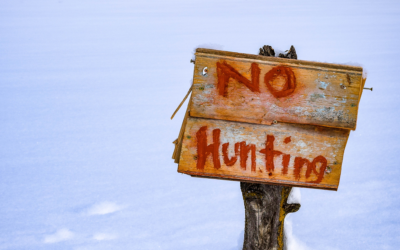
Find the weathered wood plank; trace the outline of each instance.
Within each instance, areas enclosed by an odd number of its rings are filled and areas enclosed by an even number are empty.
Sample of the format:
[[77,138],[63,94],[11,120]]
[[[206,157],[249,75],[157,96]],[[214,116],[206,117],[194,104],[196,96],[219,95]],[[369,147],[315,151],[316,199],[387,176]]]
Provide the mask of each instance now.
[[304,61],[244,54],[203,49],[197,49],[194,74],[193,98],[190,109],[190,116],[245,122],[260,124],[270,124],[274,120],[283,122],[318,125],[323,126],[350,129],[354,130],[356,126],[358,107],[363,85],[361,67]]
[[263,125],[198,118],[189,117],[184,132],[178,172],[195,176],[263,183],[337,190],[339,182],[344,151],[349,134],[349,130],[343,129],[326,128],[318,126],[280,123],[272,125]]

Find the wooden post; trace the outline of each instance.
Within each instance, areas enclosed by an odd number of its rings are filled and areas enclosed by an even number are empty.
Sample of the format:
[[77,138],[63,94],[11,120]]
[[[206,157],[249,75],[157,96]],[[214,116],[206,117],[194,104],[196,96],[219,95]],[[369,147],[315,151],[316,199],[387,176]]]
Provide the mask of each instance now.
[[284,222],[285,216],[289,213],[298,211],[300,207],[300,204],[288,204],[287,201],[292,188],[275,185],[256,184],[242,182],[240,184],[244,202],[245,210],[245,226],[243,250],[253,250],[257,249],[274,250],[285,250]]
[[[284,219],[288,213],[299,211],[301,204],[288,204],[287,201],[292,188],[283,186],[260,184],[241,182],[240,185],[243,197],[245,210],[245,228],[244,235],[243,250],[285,250],[287,246],[285,245],[284,224]],[[269,56],[274,56],[275,52],[271,46],[265,45],[260,50],[260,55]],[[297,59],[297,55],[294,47],[292,45],[290,49],[286,54],[279,54],[279,57],[294,59]]]

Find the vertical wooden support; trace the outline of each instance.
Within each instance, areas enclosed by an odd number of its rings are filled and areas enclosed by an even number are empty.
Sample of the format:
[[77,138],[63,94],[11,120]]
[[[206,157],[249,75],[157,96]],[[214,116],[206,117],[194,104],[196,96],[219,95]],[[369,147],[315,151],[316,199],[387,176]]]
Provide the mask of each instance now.
[[254,250],[258,249],[269,250],[285,250],[284,223],[284,219],[288,213],[299,211],[300,204],[288,204],[287,201],[292,188],[274,185],[257,184],[241,182],[241,189],[243,197],[245,209],[245,228],[243,250]]
[[[240,185],[244,202],[245,210],[245,225],[243,250],[286,250],[284,231],[284,219],[288,213],[299,211],[301,204],[288,204],[287,201],[292,188],[283,186],[273,185],[258,184],[241,182]],[[269,56],[274,56],[275,52],[271,46],[265,46],[260,49],[260,55]],[[278,56],[293,59],[297,59],[297,55],[294,47],[292,46],[287,54],[281,54]]]

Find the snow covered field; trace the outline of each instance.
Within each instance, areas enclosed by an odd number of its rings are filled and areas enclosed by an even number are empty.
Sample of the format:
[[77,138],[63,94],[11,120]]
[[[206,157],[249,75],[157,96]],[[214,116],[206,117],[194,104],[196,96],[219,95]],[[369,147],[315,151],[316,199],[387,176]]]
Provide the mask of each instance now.
[[204,1],[66,0],[0,0],[0,249],[199,249],[232,250],[241,249],[244,225],[244,207],[238,182],[198,179],[177,173],[171,155],[183,116],[183,110],[171,122],[169,118],[188,90],[193,72],[193,64],[189,63],[194,48],[203,45],[222,46],[223,50],[257,54],[262,44],[272,45],[275,49],[286,50],[293,44],[300,59],[340,63],[360,63],[368,72],[366,87],[374,87],[374,92],[364,91],[360,105],[357,130],[352,132],[346,149],[340,186],[337,192],[301,188],[302,204],[300,211],[289,216],[288,227],[293,229],[291,249],[327,249],[398,249],[400,244],[400,167],[397,161],[400,151],[400,85],[398,79],[400,60],[400,1]]

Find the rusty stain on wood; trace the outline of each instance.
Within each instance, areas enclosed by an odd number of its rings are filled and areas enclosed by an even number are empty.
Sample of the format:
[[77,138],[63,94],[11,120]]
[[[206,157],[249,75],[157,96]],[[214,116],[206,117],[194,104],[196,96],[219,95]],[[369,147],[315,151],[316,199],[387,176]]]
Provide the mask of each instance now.
[[[193,97],[190,108],[191,116],[261,124],[270,124],[275,120],[280,122],[306,124],[349,129],[355,130],[356,126],[358,108],[358,104],[364,84],[361,67],[295,60],[204,49],[197,49],[194,78]],[[205,67],[209,68],[206,76],[201,73]]]
[[[264,125],[208,119],[188,117],[181,146],[178,172],[188,174],[193,176],[252,182],[326,189],[331,190],[337,190],[339,183],[344,151],[350,130],[329,128],[309,125],[279,123],[270,126]],[[329,168],[330,172],[325,170]]]

